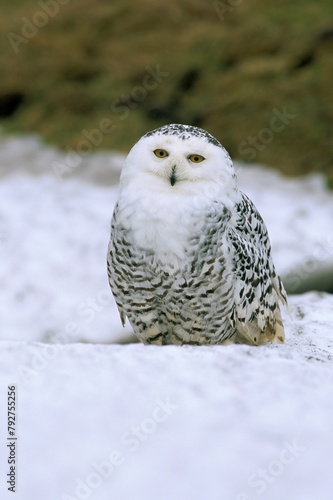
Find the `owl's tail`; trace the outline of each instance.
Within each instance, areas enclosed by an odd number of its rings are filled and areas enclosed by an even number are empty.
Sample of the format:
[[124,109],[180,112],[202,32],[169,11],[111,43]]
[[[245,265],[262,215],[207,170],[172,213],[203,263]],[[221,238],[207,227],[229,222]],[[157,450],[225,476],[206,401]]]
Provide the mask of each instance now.
[[275,313],[275,321],[274,325],[268,324],[264,332],[260,336],[260,345],[268,342],[273,342],[275,341],[279,343],[284,343],[285,339],[285,333],[282,319],[281,312],[279,305],[277,303]]

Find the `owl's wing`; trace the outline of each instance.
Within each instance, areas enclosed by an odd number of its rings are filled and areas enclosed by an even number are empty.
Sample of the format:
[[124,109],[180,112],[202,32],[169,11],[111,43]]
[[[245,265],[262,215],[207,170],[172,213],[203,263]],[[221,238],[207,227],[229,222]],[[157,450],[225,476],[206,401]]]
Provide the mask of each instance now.
[[276,340],[282,344],[285,340],[284,331],[279,304],[279,300],[287,306],[287,296],[280,278],[276,274],[271,255],[271,249],[267,230],[262,218],[251,201],[246,195],[242,194],[242,200],[236,207],[236,216],[228,229],[228,238],[231,245],[233,257],[234,291],[234,302],[232,312],[229,318],[232,325],[238,332],[238,341],[256,345],[270,341]]
[[123,309],[122,304],[119,298],[121,294],[120,291],[122,288],[122,278],[121,271],[123,262],[122,257],[121,241],[118,240],[115,234],[116,233],[115,229],[117,220],[118,209],[118,205],[116,204],[113,214],[111,224],[111,238],[108,246],[107,257],[107,270],[109,282],[119,313],[123,328],[125,325],[126,319],[126,315]]

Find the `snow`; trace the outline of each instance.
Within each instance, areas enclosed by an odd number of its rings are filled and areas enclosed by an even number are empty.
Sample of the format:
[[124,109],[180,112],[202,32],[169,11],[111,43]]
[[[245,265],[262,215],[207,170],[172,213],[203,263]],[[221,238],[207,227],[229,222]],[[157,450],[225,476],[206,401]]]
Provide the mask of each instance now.
[[106,275],[106,251],[109,235],[110,219],[116,195],[116,188],[104,188],[76,180],[61,182],[49,175],[38,178],[13,175],[2,180],[0,187],[1,208],[0,212],[5,236],[0,247],[1,261],[0,273],[1,299],[3,311],[0,321],[1,336],[17,340],[56,341],[59,335],[72,341],[110,342],[122,330],[115,304],[112,299]]
[[[94,154],[62,176],[56,175],[53,162],[66,163],[66,157],[56,150],[44,147],[37,138],[13,138],[0,139],[0,421],[7,423],[7,387],[15,384],[17,395],[17,490],[15,494],[7,490],[8,454],[6,426],[2,422],[0,433],[0,497],[20,500],[119,499],[133,500],[200,499],[253,500],[259,497],[271,500],[290,498],[297,500],[330,499],[332,494],[331,463],[333,456],[333,401],[332,397],[333,295],[315,292],[289,297],[292,319],[285,310],[286,344],[263,346],[166,347],[111,344],[125,339],[131,332],[130,328],[123,329],[107,283],[105,261],[111,215],[117,192],[116,184],[121,157],[105,153]],[[255,166],[238,166],[240,186],[253,200],[265,219],[271,238],[276,269],[288,279],[290,287],[314,273],[330,271],[333,260],[333,241],[332,232],[333,198],[320,175],[288,180],[276,172]]]
[[[31,499],[66,500],[76,498],[145,500],[179,498],[192,499],[254,499],[260,496],[272,500],[287,498],[307,500],[331,498],[331,464],[333,449],[332,421],[333,413],[332,386],[333,382],[332,353],[333,296],[311,292],[304,296],[291,296],[291,309],[295,321],[286,320],[288,335],[286,344],[255,348],[242,345],[211,347],[144,346],[140,344],[120,345],[71,344],[66,346],[26,342],[3,341],[0,345],[1,359],[0,379],[3,386],[17,384],[18,404],[18,488],[15,498],[21,500]],[[0,395],[5,402],[5,386]],[[7,470],[3,459],[0,470]]]

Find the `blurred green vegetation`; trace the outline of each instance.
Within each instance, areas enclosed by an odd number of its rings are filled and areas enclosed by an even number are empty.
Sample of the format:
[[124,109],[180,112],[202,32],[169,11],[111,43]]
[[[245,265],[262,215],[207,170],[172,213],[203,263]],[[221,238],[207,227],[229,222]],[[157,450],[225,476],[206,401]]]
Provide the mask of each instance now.
[[277,0],[236,0],[216,1],[194,0],[170,0],[166,3],[155,0],[38,0],[2,0],[0,23],[2,46],[0,54],[0,119],[5,131],[38,132],[50,143],[83,151],[83,141],[90,141],[93,147],[127,151],[143,133],[166,123],[177,122],[201,126],[213,134],[223,143],[234,159],[257,162],[277,167],[287,174],[296,175],[314,171],[323,172],[333,185],[333,147],[332,134],[333,98],[333,0]]

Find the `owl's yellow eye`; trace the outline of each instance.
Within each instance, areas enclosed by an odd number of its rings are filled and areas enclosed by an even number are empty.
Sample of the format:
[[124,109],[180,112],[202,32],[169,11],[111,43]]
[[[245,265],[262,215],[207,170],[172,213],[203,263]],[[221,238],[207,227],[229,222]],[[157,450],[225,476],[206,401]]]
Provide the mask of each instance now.
[[194,163],[199,163],[205,160],[205,158],[201,155],[197,154],[193,154],[188,156],[188,159]]
[[155,151],[154,149],[154,154],[159,158],[164,158],[170,155],[168,153],[166,150],[162,149],[156,149]]

